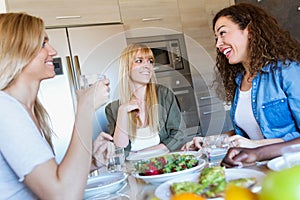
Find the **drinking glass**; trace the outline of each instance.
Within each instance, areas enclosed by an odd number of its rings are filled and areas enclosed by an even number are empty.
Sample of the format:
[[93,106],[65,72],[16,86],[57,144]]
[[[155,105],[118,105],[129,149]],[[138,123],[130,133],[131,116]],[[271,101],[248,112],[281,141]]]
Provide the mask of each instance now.
[[210,167],[214,166],[218,166],[222,160],[225,156],[228,150],[229,146],[229,144],[228,135],[224,134],[219,134],[221,135],[217,135],[207,136],[203,138],[203,149],[207,157],[208,162],[209,166]]
[[99,80],[101,80],[105,78],[105,75],[101,74],[83,74],[85,75],[80,75],[80,82],[79,80],[80,89],[86,89],[88,88],[92,85]]
[[107,169],[110,172],[124,171],[125,169],[125,157],[124,148],[119,147],[115,146],[115,148],[114,152],[112,156],[108,158]]
[[282,148],[281,151],[282,154],[286,165],[288,168],[292,167],[296,165],[300,165],[300,144],[295,144],[293,145],[287,146]]

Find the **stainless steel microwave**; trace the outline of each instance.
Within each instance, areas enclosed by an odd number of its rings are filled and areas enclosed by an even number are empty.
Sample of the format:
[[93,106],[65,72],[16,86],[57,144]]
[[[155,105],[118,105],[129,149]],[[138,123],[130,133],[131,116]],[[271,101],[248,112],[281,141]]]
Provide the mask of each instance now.
[[167,35],[153,36],[143,37],[127,38],[127,44],[137,43],[141,43],[145,44],[150,47],[153,52],[155,59],[155,69],[154,67],[155,72],[161,72],[166,71],[175,70],[182,74],[190,74],[190,70],[188,61],[186,48],[184,40],[183,34],[173,34],[171,35]]

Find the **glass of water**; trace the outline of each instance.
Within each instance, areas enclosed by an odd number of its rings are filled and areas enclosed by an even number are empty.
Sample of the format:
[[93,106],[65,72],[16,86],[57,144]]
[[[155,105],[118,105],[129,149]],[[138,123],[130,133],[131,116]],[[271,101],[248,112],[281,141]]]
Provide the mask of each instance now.
[[124,171],[125,169],[125,157],[124,148],[119,147],[115,146],[115,149],[114,154],[110,157],[109,157],[107,165],[107,170],[110,172]]
[[220,165],[220,164],[222,160],[225,156],[228,150],[229,146],[229,144],[228,135],[224,134],[219,134],[221,135],[217,135],[207,136],[203,138],[203,149],[207,157],[209,167],[216,166]]
[[281,151],[282,154],[287,167],[289,168],[294,166],[296,165],[300,165],[300,144],[293,144],[295,145],[290,145],[282,148]]
[[105,75],[101,74],[83,74],[85,75],[80,75],[79,86],[80,84],[80,89],[86,89],[90,87],[92,85],[99,80],[103,80],[105,77]]

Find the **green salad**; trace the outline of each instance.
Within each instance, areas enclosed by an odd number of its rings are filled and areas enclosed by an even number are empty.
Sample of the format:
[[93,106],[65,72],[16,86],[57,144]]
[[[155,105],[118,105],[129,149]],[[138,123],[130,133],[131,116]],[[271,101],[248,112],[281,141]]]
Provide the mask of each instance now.
[[194,167],[198,165],[198,161],[195,157],[194,155],[188,155],[172,154],[168,154],[168,155],[152,158],[148,160],[144,160],[140,161],[135,164],[135,168],[139,175],[145,176],[149,176],[162,174],[175,172],[180,171]]

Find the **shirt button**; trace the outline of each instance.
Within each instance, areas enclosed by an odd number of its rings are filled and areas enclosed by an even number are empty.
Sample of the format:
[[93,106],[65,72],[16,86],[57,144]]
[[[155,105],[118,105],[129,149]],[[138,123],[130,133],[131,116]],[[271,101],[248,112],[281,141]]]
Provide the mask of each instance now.
[[262,106],[263,110],[265,107],[266,106]]

